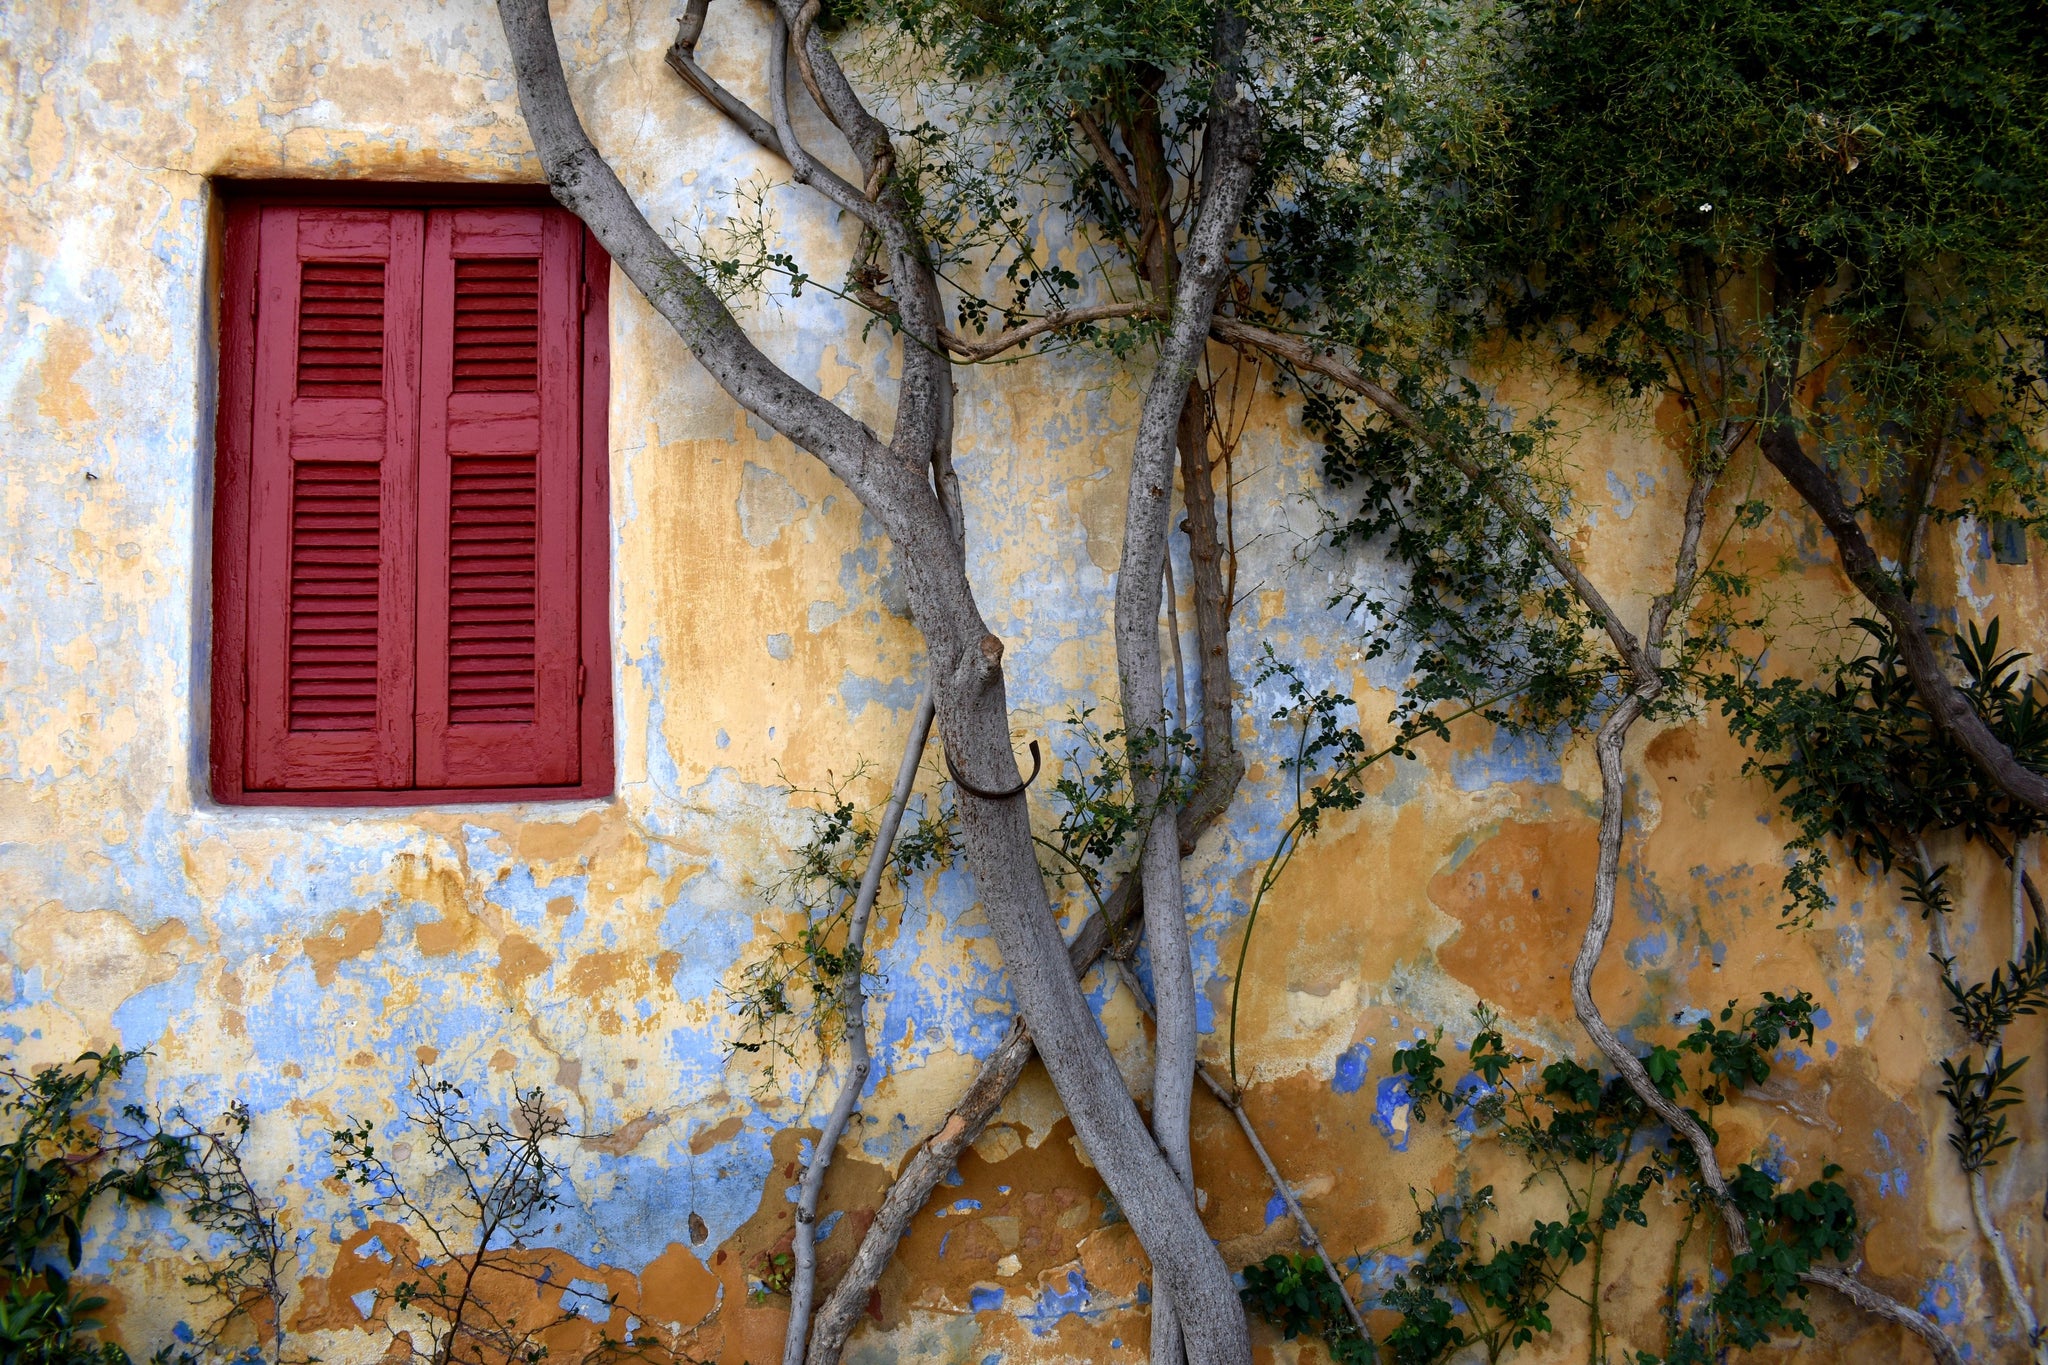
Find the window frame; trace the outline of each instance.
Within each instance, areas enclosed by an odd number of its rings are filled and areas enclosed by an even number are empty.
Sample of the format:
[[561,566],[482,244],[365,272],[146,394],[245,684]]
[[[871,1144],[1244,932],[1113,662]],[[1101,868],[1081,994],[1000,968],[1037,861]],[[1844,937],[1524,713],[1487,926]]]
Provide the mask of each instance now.
[[254,790],[247,788],[251,507],[255,412],[257,247],[262,211],[274,207],[409,209],[557,206],[543,185],[397,185],[370,181],[329,183],[218,180],[213,183],[225,211],[221,237],[213,503],[208,782],[213,800],[229,806],[394,808],[587,800],[610,796],[615,786],[610,620],[609,397],[610,257],[579,222],[583,243],[581,283],[587,301],[580,318],[578,585],[578,656],[583,684],[577,714],[578,781],[572,784],[477,787]]

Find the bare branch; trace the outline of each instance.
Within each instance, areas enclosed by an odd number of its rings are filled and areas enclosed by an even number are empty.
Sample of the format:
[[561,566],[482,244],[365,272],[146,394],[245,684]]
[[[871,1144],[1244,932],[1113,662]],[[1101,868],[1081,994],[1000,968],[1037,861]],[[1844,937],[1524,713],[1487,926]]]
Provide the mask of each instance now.
[[709,0],[693,0],[679,24],[678,34],[665,56],[666,64],[709,101],[755,143],[787,162],[789,158],[775,129],[735,95],[712,78],[695,60],[695,45],[700,38]]
[[[1347,1313],[1363,1339],[1371,1340],[1371,1332],[1343,1278],[1341,1269],[1328,1251],[1289,1183],[1283,1178],[1243,1106],[1239,1093],[1221,1080],[1204,1064],[1198,1064],[1194,1075],[1221,1105],[1230,1112],[1248,1141],[1274,1189],[1295,1220],[1300,1241],[1321,1260],[1328,1279],[1336,1287]],[[1119,976],[1145,1015],[1156,1018],[1152,1003],[1134,969],[1120,959],[1116,965]]]
[[[790,46],[797,60],[800,75],[808,91],[821,110],[829,112],[806,47],[812,29],[822,9],[821,0],[806,0],[791,27]],[[870,188],[868,192],[872,198],[875,189]]]
[[[1071,112],[1071,118],[1082,131],[1103,167],[1134,211],[1143,211],[1138,191],[1121,159],[1110,145],[1098,122],[1086,110],[1076,107]],[[1138,255],[1144,254],[1142,242]]]
[[833,203],[879,234],[886,234],[892,226],[878,206],[829,168],[816,161],[802,145],[790,122],[787,88],[788,30],[778,14],[770,50],[768,80],[775,127],[796,182],[817,190]]
[[[1230,250],[1251,189],[1258,151],[1256,114],[1234,81],[1245,38],[1245,21],[1226,5],[1218,13],[1215,41],[1218,69],[1205,137],[1209,161],[1173,302],[1173,310],[1141,408],[1128,483],[1124,535],[1115,593],[1114,630],[1119,688],[1135,800],[1147,808],[1161,803],[1167,746],[1160,644],[1161,583],[1170,525],[1175,456],[1188,400],[1230,265]],[[1152,1132],[1193,1206],[1194,1188],[1190,1131],[1198,1013],[1176,823],[1154,816],[1140,854],[1146,944],[1151,954],[1158,1015],[1152,1097]],[[1242,1305],[1184,1293],[1155,1268],[1151,1345],[1152,1365],[1178,1365],[1196,1338],[1244,1332]]]
[[[812,1318],[807,1365],[838,1365],[844,1345],[909,1224],[1013,1090],[1034,1053],[1033,1037],[1019,1015],[981,1066],[970,1086],[929,1139],[917,1149],[888,1191],[845,1273]],[[1108,913],[1097,913],[1085,920],[1068,953],[1074,976],[1084,976],[1109,945],[1113,923]]]
[[800,1183],[793,1248],[794,1262],[790,1294],[790,1312],[783,1352],[783,1365],[803,1365],[816,1282],[816,1236],[813,1231],[824,1178],[862,1092],[871,1068],[865,1013],[867,1004],[863,983],[867,927],[926,746],[935,716],[933,698],[928,690],[913,719],[892,792],[875,833],[874,843],[849,916],[843,955],[848,964],[840,1003],[848,1055],[847,1073]]

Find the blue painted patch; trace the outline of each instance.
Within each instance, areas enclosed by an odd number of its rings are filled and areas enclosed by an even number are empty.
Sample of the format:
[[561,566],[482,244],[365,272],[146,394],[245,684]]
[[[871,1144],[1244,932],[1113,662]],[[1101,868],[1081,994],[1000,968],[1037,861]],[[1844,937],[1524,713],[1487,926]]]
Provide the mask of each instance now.
[[610,1290],[602,1282],[573,1278],[562,1292],[562,1304],[565,1309],[594,1323],[601,1324],[608,1322],[612,1314],[612,1307],[609,1302]]
[[1882,1130],[1874,1130],[1873,1141],[1880,1163],[1891,1162],[1891,1166],[1865,1170],[1865,1174],[1875,1181],[1880,1198],[1906,1195],[1908,1185],[1908,1173],[1902,1161],[1898,1159],[1887,1134]]
[[1045,1336],[1053,1330],[1061,1318],[1069,1314],[1087,1316],[1092,1304],[1092,1293],[1081,1270],[1073,1270],[1068,1273],[1065,1289],[1045,1289],[1027,1310],[1018,1314],[1019,1320],[1030,1325],[1034,1335]]
[[1920,1311],[1944,1326],[1957,1326],[1963,1321],[1966,1295],[1961,1270],[1957,1263],[1951,1261],[1938,1277],[1931,1281],[1923,1292],[1918,1306]]
[[1568,728],[1562,727],[1550,736],[1526,736],[1493,731],[1485,749],[1450,755],[1449,772],[1459,790],[1473,792],[1502,784],[1525,782],[1548,785],[1562,782],[1562,753],[1571,735]]
[[1641,971],[1647,967],[1661,964],[1670,947],[1669,936],[1660,932],[1635,938],[1625,947],[1624,956],[1631,966]]
[[838,692],[850,716],[860,716],[870,703],[879,703],[893,712],[906,713],[915,708],[921,700],[925,684],[922,676],[886,681],[860,676],[847,669],[843,674]]
[[1270,1197],[1265,1210],[1264,1225],[1269,1226],[1288,1212],[1286,1201],[1283,1196],[1276,1193]]
[[991,1286],[977,1286],[970,1291],[970,1307],[972,1311],[979,1312],[995,1311],[1001,1307],[1005,1296],[1002,1288]]
[[1353,1094],[1362,1087],[1367,1077],[1371,1054],[1370,1042],[1356,1045],[1339,1055],[1334,1070],[1331,1085],[1334,1092],[1340,1094]]
[[1781,1136],[1775,1132],[1767,1133],[1767,1153],[1757,1161],[1757,1167],[1774,1183],[1782,1183],[1785,1178],[1785,1171],[1790,1159],[1790,1154]]

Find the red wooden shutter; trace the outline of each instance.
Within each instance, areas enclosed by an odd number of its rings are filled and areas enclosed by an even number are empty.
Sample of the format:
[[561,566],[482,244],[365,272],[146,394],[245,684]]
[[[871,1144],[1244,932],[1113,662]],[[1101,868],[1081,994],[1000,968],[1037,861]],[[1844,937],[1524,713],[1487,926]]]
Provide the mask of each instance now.
[[421,215],[416,212],[274,208],[263,211],[258,234],[258,294],[252,407],[245,781],[251,790],[401,789],[413,783],[413,632]]
[[423,788],[574,784],[579,778],[579,616],[580,320],[582,235],[568,216],[542,208],[433,211],[426,229],[420,445],[417,782]]

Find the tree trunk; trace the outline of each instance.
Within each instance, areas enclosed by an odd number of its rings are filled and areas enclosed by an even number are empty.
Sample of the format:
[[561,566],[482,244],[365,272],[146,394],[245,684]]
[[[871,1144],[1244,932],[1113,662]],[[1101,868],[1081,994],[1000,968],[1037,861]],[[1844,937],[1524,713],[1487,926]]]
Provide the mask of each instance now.
[[[951,424],[952,376],[940,346],[937,284],[902,213],[884,212],[893,275],[904,330],[896,430],[889,443],[775,366],[746,336],[719,299],[663,242],[586,136],[569,94],[545,0],[499,0],[524,114],[555,198],[584,220],[620,267],[732,398],[827,466],[875,518],[902,556],[915,621],[925,640],[939,734],[955,767],[975,786],[998,791],[1016,784],[999,639],[986,628],[968,582],[963,555],[928,474]],[[963,791],[958,803],[965,852],[1018,1004],[1078,1135],[1146,1250],[1180,1313],[1190,1360],[1199,1365],[1245,1365],[1251,1356],[1235,1285],[1176,1174],[1154,1144],[1075,978],[1039,872],[1026,807],[1021,799],[987,800]],[[886,134],[859,103],[813,27],[805,44],[832,118],[867,164],[889,210]]]

